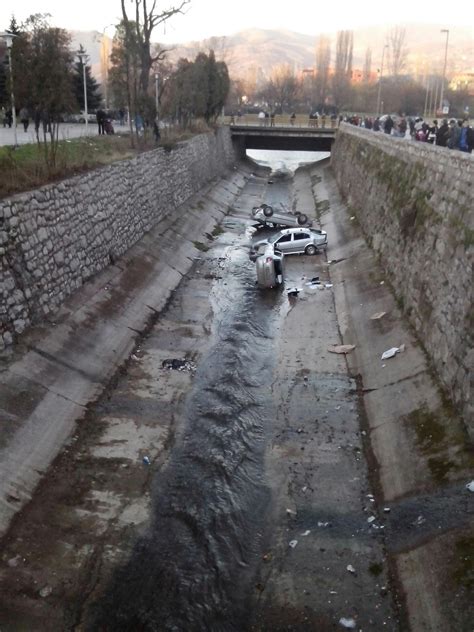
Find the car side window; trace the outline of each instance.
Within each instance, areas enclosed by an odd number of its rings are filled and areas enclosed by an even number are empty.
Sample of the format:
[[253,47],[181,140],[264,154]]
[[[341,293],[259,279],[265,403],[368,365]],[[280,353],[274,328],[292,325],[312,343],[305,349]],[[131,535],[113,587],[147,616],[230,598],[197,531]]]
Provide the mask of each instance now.
[[305,233],[298,233],[294,234],[294,240],[302,240],[307,239],[309,238],[309,234]]
[[278,244],[291,241],[291,235],[285,235],[278,239],[276,243],[278,243]]

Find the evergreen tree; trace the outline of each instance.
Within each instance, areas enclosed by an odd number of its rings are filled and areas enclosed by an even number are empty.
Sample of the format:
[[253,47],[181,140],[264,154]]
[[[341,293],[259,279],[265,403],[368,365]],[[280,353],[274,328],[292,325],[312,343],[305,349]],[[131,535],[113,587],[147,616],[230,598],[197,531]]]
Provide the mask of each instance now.
[[[92,75],[90,66],[86,64],[85,68],[87,97],[88,111],[93,111],[99,108],[102,99],[99,90],[99,84]],[[83,64],[80,57],[74,64],[72,78],[74,95],[80,110],[85,111],[84,94]],[[82,54],[86,52],[81,43],[79,51]]]

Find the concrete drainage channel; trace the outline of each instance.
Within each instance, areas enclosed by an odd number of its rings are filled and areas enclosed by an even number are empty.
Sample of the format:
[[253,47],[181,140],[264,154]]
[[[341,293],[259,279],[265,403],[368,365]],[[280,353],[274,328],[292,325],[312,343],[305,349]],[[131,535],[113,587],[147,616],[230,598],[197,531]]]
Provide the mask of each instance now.
[[[69,305],[55,331],[61,342],[48,347],[33,338],[27,341],[44,363],[59,356],[64,374],[95,375],[93,385],[104,392],[86,410],[66,444],[43,477],[31,501],[15,518],[4,540],[0,576],[0,618],[2,630],[240,630],[332,630],[336,629],[445,630],[450,603],[439,596],[418,561],[421,531],[437,546],[436,569],[451,577],[439,548],[444,538],[470,546],[465,515],[460,529],[454,517],[469,509],[456,500],[456,477],[436,495],[425,481],[423,496],[413,468],[420,454],[404,439],[408,477],[390,466],[390,450],[397,451],[397,437],[385,437],[388,444],[384,453],[371,399],[385,390],[369,380],[370,344],[384,344],[392,319],[371,326],[381,328],[376,338],[361,314],[354,326],[351,316],[363,302],[370,313],[386,308],[370,284],[361,288],[355,271],[367,255],[324,169],[300,170],[294,179],[278,184],[278,196],[308,209],[312,181],[317,202],[329,200],[321,219],[330,236],[328,255],[288,258],[287,284],[304,289],[293,298],[280,291],[259,291],[255,286],[255,269],[247,259],[249,209],[267,196],[267,177],[242,170],[191,206],[193,248],[188,238],[178,254],[173,239],[147,237],[127,259],[124,281],[113,281],[115,269],[88,291],[95,309]],[[91,365],[74,357],[85,347],[93,351],[101,340],[112,357],[118,352],[127,359],[118,372],[101,372],[98,358]],[[469,610],[462,587],[469,577],[457,566],[458,596],[450,595],[459,610]],[[328,352],[329,346],[356,342],[356,349],[348,356]],[[130,291],[148,287],[152,279],[153,291],[134,303],[129,300]],[[458,478],[467,471],[462,450],[455,457]],[[105,330],[88,342],[83,331],[93,325]],[[112,320],[120,308],[128,315],[120,327]],[[125,327],[129,327],[127,342],[111,344]],[[321,290],[305,283],[317,275],[323,281]],[[189,235],[180,219],[172,231]],[[35,374],[44,392],[47,383],[38,369]],[[436,538],[433,521],[442,526],[442,539]],[[467,621],[461,613],[455,619],[460,630]],[[224,218],[223,206],[230,204],[233,210]],[[148,310],[147,328],[139,319]],[[404,363],[407,353],[391,361]],[[78,324],[73,336],[70,318]],[[388,387],[386,403],[394,401]],[[156,258],[157,242],[164,253]]]

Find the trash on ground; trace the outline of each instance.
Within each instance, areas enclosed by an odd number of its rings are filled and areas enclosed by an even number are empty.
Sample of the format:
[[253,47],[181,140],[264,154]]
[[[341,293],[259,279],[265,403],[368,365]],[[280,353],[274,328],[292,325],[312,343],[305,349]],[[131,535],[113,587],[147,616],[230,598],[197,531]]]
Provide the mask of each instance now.
[[290,515],[296,516],[297,512],[291,509],[287,508],[286,511],[287,514]]
[[419,526],[423,524],[427,520],[421,515],[420,514],[414,523],[413,521],[413,525],[415,526]]
[[269,179],[268,182],[268,184],[272,184],[275,182],[273,180]]
[[196,368],[196,364],[185,359],[165,359],[162,363],[162,368],[170,370],[187,371],[194,371]]
[[288,290],[287,291],[287,295],[290,297],[297,297],[299,293],[301,290],[297,288],[292,288]]
[[327,287],[328,289],[333,287],[333,284],[331,283],[326,283],[325,285],[326,289]]
[[317,286],[321,285],[321,283],[319,277],[315,277],[305,283],[306,286]]
[[356,572],[355,568],[351,565],[348,565],[346,568],[348,572],[355,574]]
[[302,488],[302,492],[305,493],[307,490],[307,486],[305,486]]
[[405,351],[405,345],[403,344],[399,346],[401,347],[393,347],[387,350],[382,354],[381,359],[382,360],[388,359],[394,357],[397,353],[401,353]]
[[351,216],[350,219],[351,221],[355,219],[355,216]]
[[386,313],[385,311],[381,311],[381,312],[374,313],[370,318],[372,320],[376,320],[381,319],[384,315],[385,317]]
[[376,517],[374,516],[370,516],[367,520],[368,523],[371,523],[375,521],[376,519]]
[[383,509],[384,513],[390,513],[391,509],[390,507],[384,507]]
[[298,542],[297,540],[292,540],[289,542],[289,546],[292,548],[295,548]]
[[380,285],[384,285],[384,283],[386,282],[382,281],[381,280]]
[[339,622],[341,626],[347,629],[355,629],[356,627],[356,623],[354,619],[350,618],[346,618],[342,617],[343,618],[340,618]]
[[329,526],[330,523],[328,522],[324,522],[318,521],[317,526],[320,527],[324,528]]
[[310,534],[310,530],[307,530],[301,534],[304,537],[308,536]]
[[144,456],[142,460],[145,465],[150,465],[151,463],[151,461],[148,456]]
[[39,592],[39,595],[44,598],[47,597],[52,594],[53,590],[52,587],[48,586],[44,586]]
[[328,351],[332,353],[342,354],[346,354],[352,352],[355,348],[357,346],[348,344],[349,345],[332,345],[328,347]]
[[141,358],[134,354],[132,354],[131,356],[131,360],[132,359],[136,361],[140,361]]
[[474,480],[467,484],[466,483],[466,487],[470,492],[474,492]]
[[271,552],[267,552],[269,553],[265,553],[262,557],[263,561],[268,562],[272,560],[272,556],[273,557]]

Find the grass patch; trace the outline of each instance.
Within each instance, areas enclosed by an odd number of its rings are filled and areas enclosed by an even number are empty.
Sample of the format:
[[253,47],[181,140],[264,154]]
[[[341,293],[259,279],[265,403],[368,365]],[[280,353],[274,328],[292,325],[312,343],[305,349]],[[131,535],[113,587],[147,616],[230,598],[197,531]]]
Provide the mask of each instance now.
[[376,577],[380,575],[383,571],[383,567],[382,564],[374,562],[369,565],[368,570],[370,574]]
[[207,252],[209,250],[209,246],[199,241],[192,241],[193,244],[196,248],[197,249],[203,252]]
[[466,537],[458,540],[455,544],[455,553],[456,559],[455,568],[453,572],[453,578],[457,586],[461,586],[470,590],[474,589],[474,566],[473,562],[474,558],[474,537]]
[[[204,133],[210,130],[200,124],[185,130],[174,128],[163,130],[161,143],[157,145],[150,134],[140,140],[140,146],[132,147],[129,134],[118,134],[107,136],[92,136],[60,140],[58,147],[55,166],[48,166],[44,158],[44,147],[36,143],[21,145],[16,148],[4,146],[0,148],[0,199],[14,194],[23,192],[122,160],[129,159],[141,153],[162,147],[165,151],[170,151],[176,147],[178,142],[187,140],[199,133]],[[61,127],[59,133],[60,137],[62,133]]]
[[224,233],[225,232],[223,228],[219,225],[216,225],[213,230],[212,233],[212,234],[214,238]]

